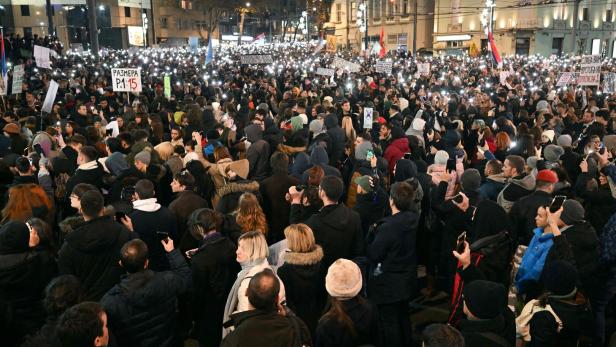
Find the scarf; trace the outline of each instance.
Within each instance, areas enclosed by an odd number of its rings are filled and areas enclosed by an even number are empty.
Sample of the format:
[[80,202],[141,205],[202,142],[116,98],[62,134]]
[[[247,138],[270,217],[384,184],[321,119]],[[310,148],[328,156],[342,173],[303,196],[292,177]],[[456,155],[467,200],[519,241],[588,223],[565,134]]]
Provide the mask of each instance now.
[[252,268],[265,262],[267,262],[266,259],[258,259],[254,260],[248,261],[240,263],[242,269],[238,274],[237,278],[234,283],[230,291],[225,305],[223,319],[223,338],[232,331],[230,328],[225,328],[224,325],[230,318],[231,315],[235,310],[239,301],[238,294],[239,289],[242,282],[247,276],[249,272]]
[[137,200],[133,202],[133,208],[140,211],[147,212],[153,212],[158,211],[161,207],[161,205],[157,203],[157,199],[155,198],[149,198],[151,199],[147,199]]

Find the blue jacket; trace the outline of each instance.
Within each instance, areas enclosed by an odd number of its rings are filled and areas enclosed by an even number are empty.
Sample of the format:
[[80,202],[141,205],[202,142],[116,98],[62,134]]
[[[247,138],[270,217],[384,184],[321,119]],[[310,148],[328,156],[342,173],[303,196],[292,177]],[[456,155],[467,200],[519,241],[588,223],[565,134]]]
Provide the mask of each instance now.
[[534,235],[523,257],[515,279],[515,285],[519,293],[524,293],[527,283],[531,281],[539,281],[547,257],[550,250],[554,243],[554,235],[550,233],[543,235],[543,228],[534,228]]

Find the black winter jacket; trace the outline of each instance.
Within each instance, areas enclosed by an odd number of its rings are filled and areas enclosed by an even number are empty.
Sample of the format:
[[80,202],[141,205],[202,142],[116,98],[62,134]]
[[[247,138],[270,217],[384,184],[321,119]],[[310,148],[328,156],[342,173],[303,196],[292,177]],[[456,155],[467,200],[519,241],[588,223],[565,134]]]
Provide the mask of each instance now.
[[309,333],[304,323],[299,319],[293,315],[282,316],[275,311],[251,310],[230,315],[235,328],[222,342],[221,347],[237,347],[244,346],[248,347],[257,346],[270,346],[293,347],[311,344]]
[[347,330],[346,327],[335,319],[326,315],[322,317],[317,326],[315,340],[315,347],[354,347],[362,345],[368,345],[381,346],[380,342],[379,317],[375,306],[368,301],[356,297],[348,300],[340,301],[345,312],[354,323],[355,334]]
[[[503,347],[505,342],[508,342],[510,347],[514,347],[516,336],[515,317],[509,308],[505,307],[504,313],[493,319],[461,320],[459,329],[464,338],[466,347]],[[494,340],[501,340],[503,343],[498,343]]]
[[517,240],[518,244],[528,245],[533,236],[533,231],[536,227],[536,223],[535,218],[537,214],[537,211],[540,206],[549,206],[552,200],[552,196],[548,193],[540,190],[538,190],[522,198],[515,202],[512,207],[510,213],[510,218],[513,225],[512,229],[514,236]]

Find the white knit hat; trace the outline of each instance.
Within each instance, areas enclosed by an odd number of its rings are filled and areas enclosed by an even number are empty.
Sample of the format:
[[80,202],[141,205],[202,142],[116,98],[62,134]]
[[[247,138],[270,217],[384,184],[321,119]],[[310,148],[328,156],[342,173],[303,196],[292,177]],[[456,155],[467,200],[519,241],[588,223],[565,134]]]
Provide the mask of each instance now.
[[328,270],[325,281],[326,290],[332,297],[340,299],[350,299],[356,296],[360,291],[362,287],[362,275],[358,266],[352,261],[346,259],[340,258],[331,265]]
[[435,154],[434,161],[435,164],[446,165],[448,160],[449,160],[449,155],[446,151],[440,150]]

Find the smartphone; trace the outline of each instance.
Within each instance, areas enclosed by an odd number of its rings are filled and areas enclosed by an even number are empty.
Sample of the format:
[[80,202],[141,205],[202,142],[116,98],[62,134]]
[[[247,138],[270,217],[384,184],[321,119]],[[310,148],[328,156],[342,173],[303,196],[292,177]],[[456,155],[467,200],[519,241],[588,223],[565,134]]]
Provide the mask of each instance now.
[[163,241],[168,239],[169,237],[169,236],[168,232],[163,232],[157,231],[156,233],[159,239],[159,240]]
[[560,195],[558,195],[554,197],[550,205],[549,210],[553,213],[557,211],[561,208],[563,204],[566,199],[566,196]]
[[370,161],[374,156],[374,152],[371,150],[367,150],[366,159],[366,160]]
[[116,221],[121,223],[122,220],[126,217],[126,213],[122,212],[115,212],[115,217]]
[[43,150],[40,144],[36,143],[38,144],[33,145],[33,148],[38,155],[42,157],[45,157]]
[[605,152],[606,148],[603,144],[603,142],[599,148],[599,151],[598,151],[600,155],[603,155]]
[[466,232],[462,232],[458,237],[457,239],[456,248],[456,253],[457,251],[460,255],[461,254],[465,251],[466,245],[465,247],[466,236]]
[[453,197],[452,200],[457,203],[462,203],[463,201],[463,195],[462,197],[461,193],[459,193]]
[[454,159],[448,159],[446,166],[446,170],[449,171],[455,171],[456,169],[456,160]]

